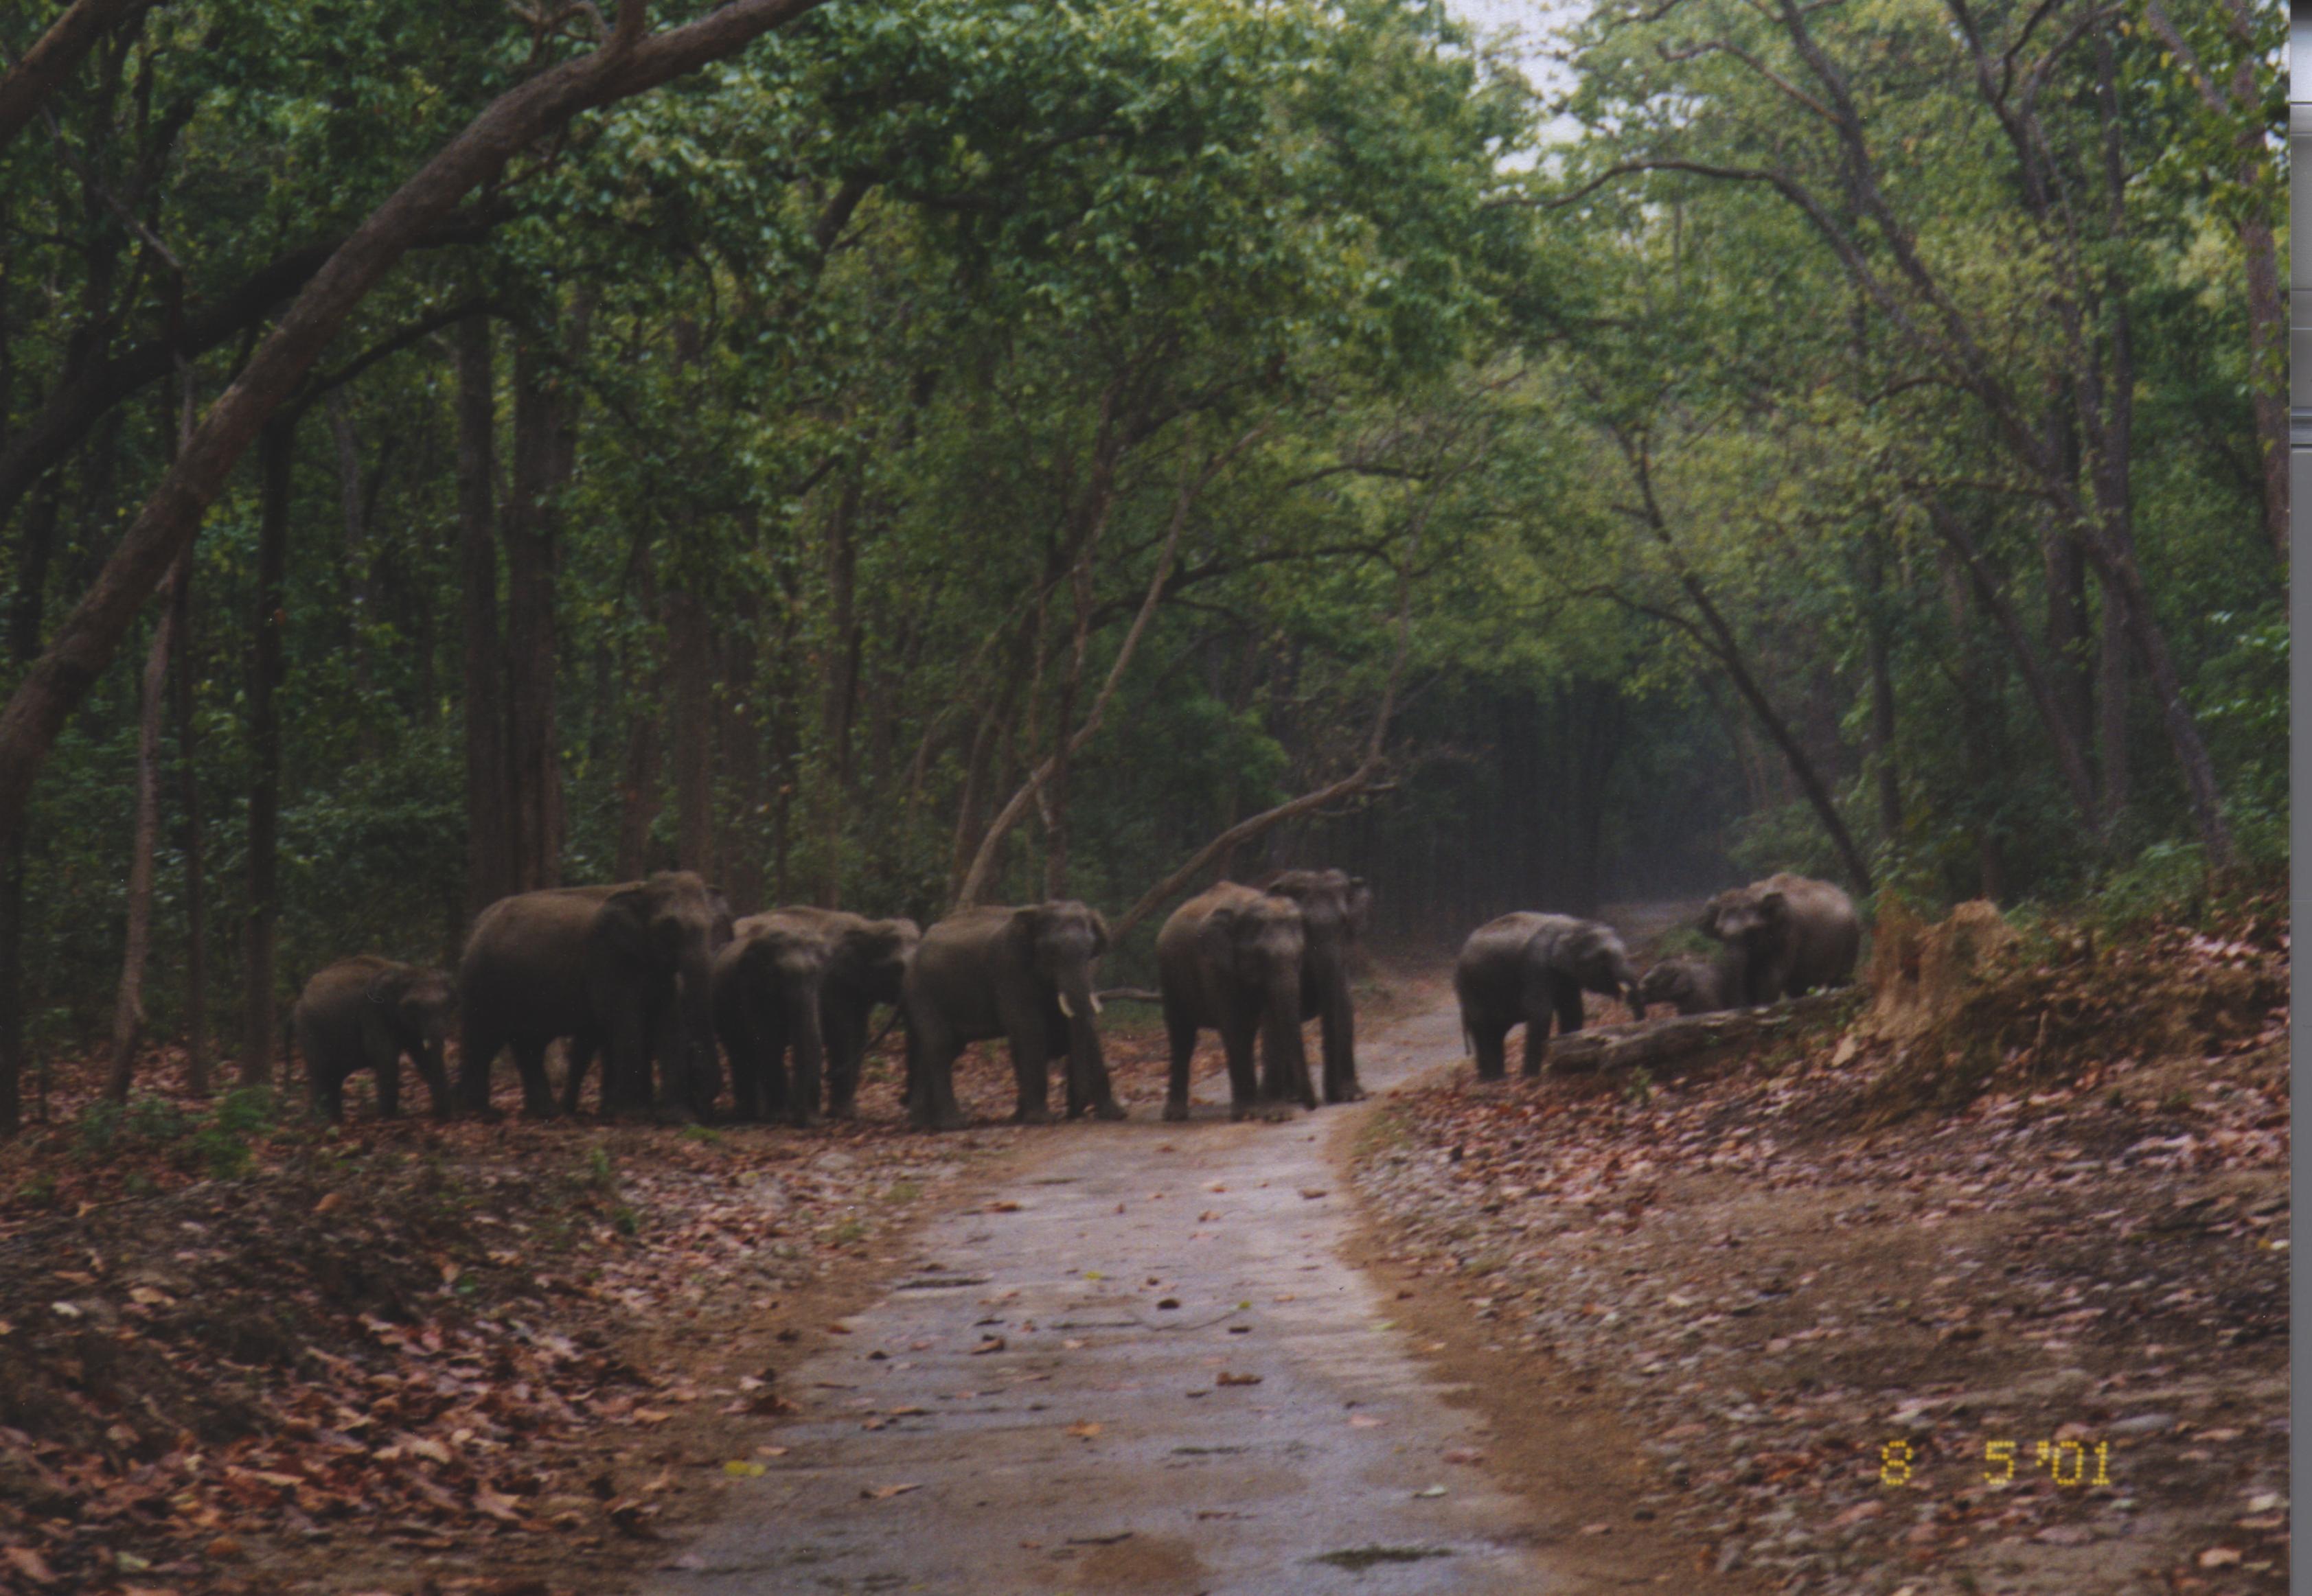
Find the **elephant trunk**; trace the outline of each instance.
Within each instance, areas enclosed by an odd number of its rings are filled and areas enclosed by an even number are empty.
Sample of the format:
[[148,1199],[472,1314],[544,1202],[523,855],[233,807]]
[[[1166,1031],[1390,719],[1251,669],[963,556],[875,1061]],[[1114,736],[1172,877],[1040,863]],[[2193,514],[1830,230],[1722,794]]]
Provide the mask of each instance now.
[[1059,1005],[1069,1024],[1068,1095],[1072,1110],[1098,1106],[1109,1099],[1104,1060],[1095,1020],[1100,1007],[1092,988],[1089,964],[1065,971],[1056,984]]
[[662,1065],[668,1075],[666,1095],[673,1105],[702,1119],[709,1113],[721,1089],[720,1069],[713,1020],[711,958],[703,945],[696,954],[685,955],[679,969],[676,997],[676,1020],[672,1054]]
[[1315,1088],[1309,1065],[1302,1027],[1300,982],[1297,973],[1282,976],[1270,983],[1261,1032],[1265,1095],[1275,1100],[1297,1100],[1311,1109],[1316,1106]]
[[817,970],[788,976],[784,982],[783,1000],[793,1057],[793,1076],[788,1101],[789,1120],[796,1125],[819,1124],[823,1119],[819,1106],[825,1055],[820,1010],[820,978]]

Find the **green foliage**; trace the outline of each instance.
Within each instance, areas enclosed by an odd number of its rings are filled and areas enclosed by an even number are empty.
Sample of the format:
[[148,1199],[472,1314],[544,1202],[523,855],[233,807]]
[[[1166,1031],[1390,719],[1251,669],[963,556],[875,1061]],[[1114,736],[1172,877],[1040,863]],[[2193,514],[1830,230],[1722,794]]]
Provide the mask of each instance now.
[[[1773,868],[1847,873],[1784,752],[1808,759],[1874,876],[1926,904],[1971,895],[2169,903],[2190,875],[2191,812],[2140,661],[2106,716],[2099,580],[2063,587],[2067,524],[2010,427],[1930,342],[1963,323],[1992,383],[2085,451],[2069,490],[2093,498],[2080,378],[2125,329],[2134,361],[2126,492],[2134,554],[2250,859],[2284,849],[2286,621],[2260,515],[2244,240],[2281,219],[2276,13],[2177,19],[2213,82],[2246,65],[2263,98],[2212,111],[2134,6],[2114,23],[2064,0],[2045,29],[2046,161],[2084,194],[2105,161],[2098,49],[2109,52],[2120,205],[2044,214],[1943,7],[1800,8],[1861,112],[1883,211],[1869,210],[1782,14],[1713,0],[1644,12],[1603,2],[1564,19],[1572,87],[1554,105],[1440,6],[1379,0],[1075,0],[1038,7],[908,0],[832,7],[662,92],[605,108],[512,161],[473,239],[415,250],[360,309],[320,362],[355,379],[293,398],[276,994],[351,952],[450,961],[467,925],[469,716],[514,679],[513,522],[534,512],[551,546],[551,793],[560,879],[601,882],[697,854],[684,801],[705,810],[713,872],[744,909],[811,899],[932,918],[950,908],[999,810],[990,901],[1064,891],[1117,911],[1227,827],[1384,758],[1365,791],[1239,847],[1220,869],[1338,860],[1373,878],[1384,939],[1450,941],[1497,910],[1685,896]],[[189,0],[139,12],[56,96],[57,133],[2,149],[0,440],[30,437],[84,356],[119,357],[236,295],[284,252],[343,234],[499,92],[588,46],[582,16],[540,38],[512,13],[392,1],[354,31],[304,3],[265,12]],[[192,745],[168,730],[150,1006],[156,1032],[182,1031],[189,871],[179,760],[195,767],[215,1029],[235,1008],[246,925],[258,484],[244,469],[206,516],[193,564]],[[41,776],[28,837],[26,1029],[42,1056],[97,1035],[119,969],[144,633],[106,671]],[[106,410],[0,518],[8,686],[90,582],[175,449],[175,398],[159,380]],[[454,353],[442,315],[486,306],[494,336],[492,601],[467,613]],[[2052,676],[2080,684],[2091,773],[2132,773],[2115,817],[2080,813],[1998,605]],[[1096,734],[1037,795],[1025,788],[1088,711],[1134,640]],[[197,396],[221,393],[264,314],[197,353]],[[131,1127],[141,1108],[75,1126],[87,1155],[194,1132]],[[227,1102],[206,1123],[222,1164],[270,1112]],[[2050,298],[2093,279],[2072,345]],[[1978,19],[2001,50],[2036,23],[2006,13]],[[1144,978],[1145,933],[1112,967]]]

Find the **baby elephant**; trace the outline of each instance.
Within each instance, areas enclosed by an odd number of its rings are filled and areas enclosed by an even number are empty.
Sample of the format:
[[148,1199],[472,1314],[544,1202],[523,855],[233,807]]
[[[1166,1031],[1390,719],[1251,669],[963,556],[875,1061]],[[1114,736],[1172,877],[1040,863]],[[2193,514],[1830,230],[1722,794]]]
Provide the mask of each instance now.
[[390,1118],[398,1114],[400,1059],[407,1053],[426,1083],[436,1120],[450,1118],[452,1104],[442,1051],[457,1007],[453,979],[443,970],[399,964],[368,954],[340,961],[317,972],[307,983],[293,1010],[293,1032],[305,1061],[314,1109],[333,1122],[342,1118],[344,1081],[352,1073],[368,1068],[375,1072],[380,1115]]
[[1707,905],[1698,929],[1740,955],[1739,990],[1726,994],[1733,1005],[1752,1006],[1800,997],[1817,989],[1844,986],[1852,978],[1859,950],[1861,923],[1852,898],[1834,884],[1780,872],[1762,881],[1717,894]]
[[1714,961],[1687,956],[1665,960],[1649,969],[1637,985],[1632,1005],[1642,1016],[1653,1006],[1668,1003],[1681,1016],[1710,1013],[1741,1006],[1744,987],[1742,962],[1737,950],[1730,948]]
[[1454,979],[1465,1032],[1481,1079],[1499,1080],[1506,1074],[1505,1037],[1510,1028],[1525,1025],[1524,1071],[1528,1077],[1539,1075],[1554,1019],[1561,1035],[1581,1029],[1584,990],[1618,998],[1631,991],[1638,979],[1618,936],[1605,924],[1552,913],[1516,912],[1501,917],[1473,932],[1460,951]]

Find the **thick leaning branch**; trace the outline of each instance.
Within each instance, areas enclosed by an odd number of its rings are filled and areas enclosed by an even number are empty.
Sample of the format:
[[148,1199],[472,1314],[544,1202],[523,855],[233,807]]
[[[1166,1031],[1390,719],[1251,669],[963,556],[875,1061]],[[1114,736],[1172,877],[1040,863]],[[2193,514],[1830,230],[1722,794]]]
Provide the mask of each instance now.
[[1395,651],[1388,681],[1360,764],[1344,777],[1239,822],[1217,835],[1142,896],[1111,927],[1111,937],[1118,942],[1193,881],[1209,865],[1239,845],[1290,820],[1366,790],[1387,771],[1386,744],[1409,656],[1411,572],[1419,539],[1440,494],[1458,471],[1443,475],[1416,516],[1406,560],[1399,565]]
[[1079,752],[1099,729],[1105,712],[1155,612],[1162,601],[1187,516],[1197,498],[1226,466],[1269,429],[1264,421],[1206,462],[1203,470],[1192,478],[1185,473],[1157,563],[1138,611],[1105,680],[1082,725],[1067,737],[1062,749],[1041,762],[987,826],[957,894],[956,908],[974,906],[989,884],[1003,841],[1026,815],[1064,757]]
[[20,823],[37,772],[66,720],[115,658],[136,615],[191,537],[235,465],[269,417],[308,373],[349,315],[427,230],[447,220],[469,194],[497,176],[518,153],[584,111],[646,92],[725,56],[822,4],[824,0],[733,0],[695,22],[638,40],[623,26],[603,48],[551,69],[497,99],[378,207],[314,275],[230,388],[215,402],[164,480],[132,523],[96,580],[0,712],[0,834]]
[[4,74],[0,74],[0,149],[34,118],[60,84],[108,28],[149,0],[75,0]]

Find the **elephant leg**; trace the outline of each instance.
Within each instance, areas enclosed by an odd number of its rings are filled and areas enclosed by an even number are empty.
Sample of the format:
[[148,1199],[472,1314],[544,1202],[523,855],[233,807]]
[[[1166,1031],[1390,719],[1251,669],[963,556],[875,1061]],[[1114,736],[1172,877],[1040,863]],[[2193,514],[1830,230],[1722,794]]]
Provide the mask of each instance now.
[[[1170,1058],[1167,1100],[1162,1117],[1169,1122],[1188,1120],[1191,1065],[1198,1028],[1187,1007],[1173,994],[1166,993],[1162,1003]],[[1232,1088],[1236,1088],[1234,1071],[1231,1068]],[[1241,1089],[1237,1089],[1238,1101],[1242,1101]]]
[[1231,1087],[1231,1120],[1241,1120],[1257,1115],[1268,1119],[1290,1118],[1290,1104],[1300,1097],[1306,1084],[1305,1070],[1297,1083],[1289,1064],[1276,1056],[1274,1050],[1260,1048],[1257,1016],[1236,1016],[1219,1031],[1227,1059]]
[[783,1015],[760,1015],[756,1021],[760,1047],[766,1119],[775,1121],[782,1120],[800,1128],[822,1122],[819,1111],[817,1082],[808,1078],[800,1068],[790,1068],[790,1054],[800,1066],[800,1049],[795,1047],[793,1030]]
[[486,1118],[490,1112],[490,1073],[496,1054],[504,1048],[508,1040],[502,1032],[481,1028],[469,1028],[463,1033],[458,1080],[459,1095],[467,1112]]
[[1016,1091],[1015,1120],[1025,1124],[1050,1123],[1048,1036],[1041,1016],[1032,1016],[1023,1024],[1012,1026],[1008,1039],[1015,1075]]
[[728,1026],[721,1038],[729,1060],[732,1101],[731,1116],[734,1121],[748,1122],[759,1121],[764,1116],[761,1063],[758,1044],[749,1027]]
[[548,1082],[545,1061],[547,1043],[536,1041],[516,1040],[512,1050],[523,1092],[525,1117],[540,1120],[555,1118],[556,1106]]
[[398,1050],[379,1049],[373,1052],[370,1060],[375,1078],[379,1117],[382,1119],[396,1119],[399,1114],[400,1055]]
[[451,1096],[445,1066],[438,1045],[421,1045],[411,1053],[417,1071],[425,1083],[430,1099],[432,1117],[437,1121],[445,1121],[451,1116]]
[[[566,1115],[576,1115],[580,1111],[582,1086],[593,1062],[597,1048],[594,1039],[588,1034],[571,1038],[565,1048],[563,1111]],[[608,1068],[605,1064],[601,1095],[601,1105],[606,1114],[609,1105]]]
[[1479,1080],[1501,1080],[1506,1076],[1505,1042],[1509,1023],[1490,1013],[1465,1013],[1464,1025],[1468,1033]]
[[605,1114],[637,1114],[647,1118],[652,1107],[651,1036],[646,1016],[630,1006],[623,1006],[611,1015],[602,1038],[603,1099]]
[[855,1118],[857,1089],[863,1060],[867,1015],[863,1010],[854,1014],[854,1006],[839,1000],[821,1003],[822,1047],[826,1058],[828,1115],[834,1119]]
[[937,1130],[961,1129],[965,1122],[954,1098],[951,1075],[961,1043],[942,1028],[924,1027],[920,1033],[911,1031],[909,1042],[909,1121],[920,1129]]
[[[1332,993],[1322,1016],[1322,1046],[1325,1101],[1329,1104],[1357,1101],[1366,1095],[1356,1080],[1353,1047],[1354,1038],[1353,1006],[1344,978],[1337,990]],[[1313,1086],[1307,1088],[1307,1106],[1316,1107]]]

